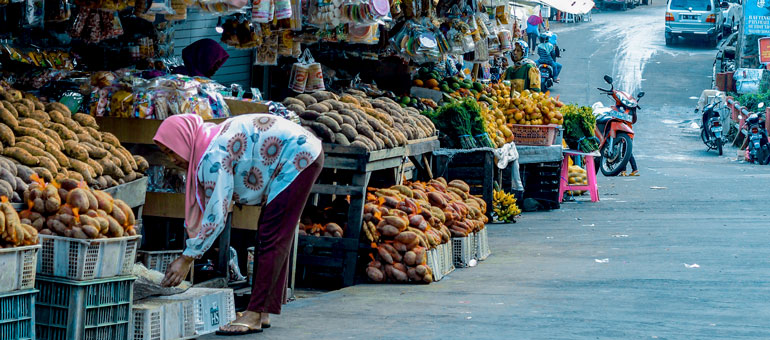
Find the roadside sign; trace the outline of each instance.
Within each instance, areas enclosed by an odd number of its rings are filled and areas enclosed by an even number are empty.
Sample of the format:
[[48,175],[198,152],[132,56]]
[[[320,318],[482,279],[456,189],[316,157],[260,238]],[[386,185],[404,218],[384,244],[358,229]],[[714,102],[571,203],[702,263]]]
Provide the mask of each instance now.
[[758,39],[759,53],[759,58],[760,64],[766,64],[770,63],[770,37],[764,37]]
[[748,35],[753,35],[770,36],[770,7],[770,1],[762,0],[746,0],[743,6],[744,16],[744,33]]

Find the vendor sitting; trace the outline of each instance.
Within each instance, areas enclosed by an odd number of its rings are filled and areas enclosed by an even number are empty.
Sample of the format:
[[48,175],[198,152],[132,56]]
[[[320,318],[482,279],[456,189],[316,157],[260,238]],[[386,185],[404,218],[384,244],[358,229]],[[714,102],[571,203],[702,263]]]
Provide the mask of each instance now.
[[181,74],[193,77],[204,77],[211,78],[228,59],[229,55],[221,45],[216,41],[212,39],[201,39],[184,48],[182,52],[182,58],[184,62],[184,66],[177,67],[171,72],[177,74]]
[[260,332],[270,326],[269,313],[280,314],[281,306],[285,301],[289,254],[300,216],[311,189],[323,166],[322,142],[299,125],[280,117],[267,114],[249,114],[232,117],[219,124],[205,123],[197,114],[173,115],[162,122],[154,138],[155,143],[179,166],[188,171],[185,198],[185,227],[189,237],[183,254],[169,265],[162,286],[177,286],[189,272],[194,260],[205,253],[224,229],[231,204],[261,205],[262,209],[259,217],[251,298],[248,308],[234,321],[220,328],[217,334],[236,335]]
[[532,92],[541,92],[541,80],[540,73],[534,61],[526,57],[528,54],[528,48],[526,42],[519,40],[514,42],[514,49],[512,55],[513,65],[506,70],[503,79],[512,81],[512,91],[521,92],[524,90],[529,90]]

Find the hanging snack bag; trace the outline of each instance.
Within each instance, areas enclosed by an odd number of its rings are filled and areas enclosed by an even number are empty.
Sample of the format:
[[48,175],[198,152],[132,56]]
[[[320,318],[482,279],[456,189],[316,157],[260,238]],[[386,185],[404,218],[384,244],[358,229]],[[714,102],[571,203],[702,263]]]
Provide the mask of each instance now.
[[321,91],[325,90],[325,86],[323,76],[323,72],[321,64],[316,62],[312,62],[308,67],[308,78],[307,83],[305,89],[306,92],[312,92]]
[[294,91],[299,93],[303,93],[305,91],[309,73],[309,65],[314,62],[310,54],[309,50],[306,49],[302,56],[298,60],[297,62],[293,64],[291,72],[291,77],[289,83],[289,88]]

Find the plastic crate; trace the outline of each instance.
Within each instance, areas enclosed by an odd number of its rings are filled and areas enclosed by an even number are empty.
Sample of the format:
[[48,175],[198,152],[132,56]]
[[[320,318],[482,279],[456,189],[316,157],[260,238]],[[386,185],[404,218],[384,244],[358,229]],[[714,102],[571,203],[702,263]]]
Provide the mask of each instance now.
[[467,236],[462,238],[458,237],[452,238],[452,257],[455,267],[460,268],[468,267],[473,257],[471,249],[472,247],[471,236]]
[[46,235],[39,235],[42,247],[37,263],[37,273],[43,275],[66,278],[74,280],[87,280],[112,277],[131,274],[141,235],[114,238],[86,240]]
[[474,240],[474,247],[476,251],[476,259],[480,261],[485,260],[491,253],[488,243],[487,229],[485,228],[475,233]]
[[0,249],[0,279],[0,293],[21,290],[33,289],[36,274],[37,254],[41,246],[38,245]]
[[553,145],[558,134],[560,137],[560,131],[557,125],[525,125],[513,124],[510,129],[514,137],[514,142],[518,145],[545,146]]
[[433,281],[440,281],[443,277],[441,269],[442,265],[440,261],[440,257],[437,249],[432,249],[427,251],[426,255],[427,259],[427,265],[431,270],[433,274]]
[[185,292],[177,295],[156,297],[156,299],[163,300],[184,300],[193,302],[195,334],[197,336],[213,333],[222,326],[235,319],[235,307],[233,289],[195,288],[191,288]]
[[450,273],[455,269],[454,263],[452,257],[453,257],[452,246],[452,242],[448,242],[439,246],[441,250],[441,255],[443,259],[442,261],[443,265],[442,276],[446,276]]
[[133,294],[133,285],[135,277],[129,276],[83,281],[71,280],[53,277],[37,276],[36,287],[40,292],[36,302],[36,331],[39,340],[129,340],[129,324]]
[[32,340],[36,339],[34,326],[35,322],[35,297],[37,290],[31,289],[0,294],[0,339],[28,340]]
[[470,240],[470,248],[471,258],[476,259],[478,258],[477,249],[476,245],[477,241],[476,233],[475,232],[468,235],[468,236]]
[[193,300],[163,300],[155,298],[151,298],[142,300],[134,304],[132,310],[130,323],[131,329],[128,337],[132,340],[166,340],[187,339],[195,336],[194,308]]
[[144,264],[146,268],[158,271],[162,273],[165,273],[167,266],[183,253],[183,250],[152,251],[141,251],[141,250],[136,252],[140,263],[141,262]]

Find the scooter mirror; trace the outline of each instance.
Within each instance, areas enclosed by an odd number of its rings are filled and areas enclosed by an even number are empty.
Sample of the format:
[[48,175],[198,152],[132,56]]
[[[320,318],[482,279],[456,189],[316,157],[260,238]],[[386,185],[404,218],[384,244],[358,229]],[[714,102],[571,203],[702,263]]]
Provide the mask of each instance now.
[[642,98],[645,94],[645,92],[639,92],[638,97],[638,98]]
[[698,107],[697,109],[696,107],[694,110],[695,113],[698,113],[699,111]]
[[608,84],[612,84],[613,82],[613,81],[612,77],[611,77],[607,75],[606,76],[605,74],[604,79]]

